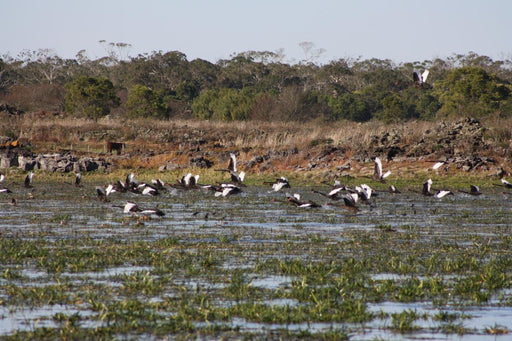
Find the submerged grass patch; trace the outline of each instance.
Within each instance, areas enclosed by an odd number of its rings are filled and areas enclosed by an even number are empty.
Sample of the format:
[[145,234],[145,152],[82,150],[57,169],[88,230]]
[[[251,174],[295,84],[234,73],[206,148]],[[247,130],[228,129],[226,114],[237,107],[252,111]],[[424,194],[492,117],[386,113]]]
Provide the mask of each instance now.
[[[0,207],[7,218],[0,228],[0,308],[4,309],[3,318],[9,318],[9,313],[26,310],[35,313],[51,307],[57,310],[45,317],[45,325],[28,327],[13,323],[14,328],[0,331],[5,339],[45,338],[106,339],[169,335],[186,338],[202,335],[212,338],[283,338],[348,339],[355,326],[363,325],[404,335],[419,333],[446,334],[495,333],[512,327],[497,321],[495,326],[483,325],[470,329],[464,327],[463,321],[472,321],[471,310],[484,307],[488,309],[511,307],[512,265],[512,231],[505,221],[512,221],[512,213],[497,194],[476,199],[463,197],[445,202],[408,193],[399,198],[380,192],[371,205],[362,205],[357,213],[325,207],[314,210],[304,210],[274,201],[281,194],[269,193],[266,187],[247,187],[239,197],[217,198],[204,193],[163,192],[159,197],[144,197],[126,193],[115,193],[106,204],[94,198],[93,187],[80,189],[52,182],[47,187],[35,187],[35,199],[20,199],[17,207]],[[143,207],[160,206],[167,216],[140,221],[138,217],[129,217],[109,205],[133,200]],[[493,211],[499,213],[499,221],[491,225]],[[42,202],[51,197],[55,206],[44,206]],[[309,194],[310,186],[296,191]],[[386,310],[386,303],[400,308]],[[53,198],[53,192],[59,192],[58,199]],[[89,196],[85,201],[82,191]]]

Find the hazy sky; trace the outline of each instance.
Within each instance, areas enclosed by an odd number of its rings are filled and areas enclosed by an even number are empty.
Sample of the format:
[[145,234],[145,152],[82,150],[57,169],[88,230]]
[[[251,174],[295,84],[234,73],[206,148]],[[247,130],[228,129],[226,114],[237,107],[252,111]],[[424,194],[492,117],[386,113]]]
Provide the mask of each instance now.
[[413,62],[448,57],[455,53],[465,54],[470,51],[496,59],[512,59],[512,1],[508,0],[312,0],[185,0],[181,1],[167,0],[86,0],[0,0],[2,16],[2,32],[0,36],[0,55],[8,54],[15,58],[21,50],[51,49],[62,58],[75,58],[78,51],[85,49],[89,58],[94,59],[107,55],[105,47],[99,41],[127,43],[133,45],[126,52],[131,56],[154,51],[179,51],[186,54],[188,60],[200,58],[215,62],[221,59],[229,59],[233,53],[252,51],[275,51],[283,47],[286,62],[295,62],[305,58],[300,42],[312,42],[315,48],[326,50],[318,62],[322,63],[343,58],[389,58],[396,62]]

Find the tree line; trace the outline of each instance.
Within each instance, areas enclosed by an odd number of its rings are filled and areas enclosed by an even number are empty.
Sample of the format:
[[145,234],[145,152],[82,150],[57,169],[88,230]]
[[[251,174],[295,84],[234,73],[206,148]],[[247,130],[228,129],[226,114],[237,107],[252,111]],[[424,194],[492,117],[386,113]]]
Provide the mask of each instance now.
[[[482,118],[492,115],[507,117],[512,116],[512,60],[496,60],[472,52],[463,55],[458,54],[442,59],[397,63],[390,60],[351,58],[339,59],[320,66],[310,58],[294,63],[283,62],[282,52],[252,51],[240,53],[214,63],[201,59],[187,60],[186,55],[178,51],[148,53],[128,58],[121,58],[115,53],[93,60],[88,58],[85,51],[80,51],[74,59],[62,59],[47,49],[35,51],[26,51],[15,58],[5,55],[0,60],[0,102],[15,106],[24,111],[64,111],[72,115],[96,119],[108,115],[118,115],[134,118],[138,117],[171,118],[175,117],[230,121],[237,120],[296,121],[319,120],[334,121],[338,120],[398,122],[412,119],[431,120],[448,117],[467,116]],[[413,72],[420,73],[429,69],[429,75],[425,83],[421,84],[413,80]]]

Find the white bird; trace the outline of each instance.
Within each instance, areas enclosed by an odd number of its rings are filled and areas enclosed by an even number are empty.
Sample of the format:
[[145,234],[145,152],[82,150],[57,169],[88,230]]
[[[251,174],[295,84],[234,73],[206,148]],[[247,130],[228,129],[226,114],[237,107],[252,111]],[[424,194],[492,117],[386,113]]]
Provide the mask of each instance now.
[[453,195],[453,193],[451,191],[447,190],[440,190],[435,196],[438,198],[442,198],[447,195]]
[[388,170],[386,173],[383,173],[382,163],[379,157],[376,157],[374,161],[375,166],[374,177],[376,180],[381,181],[382,181],[391,174],[391,171]]
[[5,179],[5,174],[1,173],[0,174],[0,182],[3,182]]
[[437,170],[438,169],[447,163],[443,161],[441,161],[436,163],[432,166],[433,171],[434,170]]

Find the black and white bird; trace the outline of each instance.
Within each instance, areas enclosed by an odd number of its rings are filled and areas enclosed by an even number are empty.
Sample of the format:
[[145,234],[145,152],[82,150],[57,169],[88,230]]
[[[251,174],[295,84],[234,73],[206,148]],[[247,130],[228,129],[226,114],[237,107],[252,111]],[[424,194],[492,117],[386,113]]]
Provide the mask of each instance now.
[[82,177],[81,173],[76,173],[75,176],[75,180],[74,185],[77,187],[81,187],[81,181]]
[[129,213],[133,213],[145,215],[150,215],[165,216],[165,213],[159,209],[155,208],[147,209],[143,209],[139,207],[136,203],[130,202],[126,202],[125,206],[113,205],[110,207],[116,207],[123,208],[123,213],[127,214]]
[[[12,193],[11,190],[5,187],[0,187],[0,193]],[[5,179],[5,174],[4,174],[0,172],[0,183],[4,181]]]
[[151,182],[152,186],[158,190],[164,190],[165,188],[165,182],[160,179],[152,179]]
[[24,187],[27,188],[32,188],[32,183],[34,174],[33,172],[29,172],[25,178],[24,183]]
[[345,206],[353,208],[356,208],[359,200],[359,195],[356,191],[355,193],[348,193],[342,196]]
[[437,198],[442,198],[448,195],[453,195],[453,192],[449,190],[440,190],[435,193],[435,194],[431,192],[432,188],[432,181],[430,178],[423,184],[422,193],[423,195],[430,196],[434,196]]
[[470,185],[470,190],[469,192],[461,190],[460,192],[471,195],[476,196],[483,194],[480,191],[479,187],[475,185]]
[[220,186],[212,186],[211,189],[215,191],[215,197],[221,196],[226,197],[231,195],[240,193],[242,192],[241,188],[233,184],[220,184]]
[[328,198],[334,201],[337,201],[342,199],[343,195],[342,191],[346,190],[347,189],[343,186],[340,186],[336,187],[336,186],[328,192],[327,193],[320,191],[316,190],[312,190],[312,194],[313,193],[319,194]]
[[290,184],[287,178],[283,176],[279,178],[278,178],[273,182],[264,182],[272,184],[272,187],[273,191],[278,192],[282,190],[284,188],[291,188]]
[[428,69],[423,72],[424,73],[418,74],[415,70],[413,73],[413,80],[416,85],[421,86],[424,84],[425,84],[429,74],[429,70]]
[[5,187],[0,187],[0,193],[11,193],[13,192],[9,189]]
[[401,193],[394,185],[390,185],[388,189],[390,193]]
[[506,187],[507,188],[512,188],[512,183],[509,182],[503,178],[501,178],[501,181],[502,185]]
[[143,195],[155,196],[160,194],[159,193],[158,190],[154,187],[148,184],[145,183],[141,184],[137,187],[138,192],[139,192]]
[[239,185],[242,184],[245,178],[245,172],[243,171],[239,173],[238,174],[237,165],[237,161],[236,156],[234,153],[230,153],[230,158],[227,169],[217,169],[217,171],[226,171],[230,173],[231,179],[232,182]]
[[310,200],[304,201],[301,200],[301,198],[300,194],[296,193],[292,195],[291,196],[288,192],[286,195],[287,201],[291,203],[297,207],[304,208],[317,208],[322,206],[320,205],[315,202]]
[[365,184],[361,184],[361,185],[355,187],[355,191],[356,191],[360,199],[364,201],[369,201],[371,198],[373,191],[373,189],[369,186]]
[[193,189],[198,189],[202,187],[198,182],[200,176],[198,174],[196,175],[191,174],[193,173],[188,173],[184,175],[173,184],[171,184],[171,187],[178,189],[186,190]]
[[108,196],[112,193],[116,192],[117,191],[114,186],[115,185],[109,184],[106,188],[99,186],[96,187],[96,190],[98,198],[100,201],[107,202],[108,200]]
[[383,173],[383,170],[382,163],[379,157],[376,157],[374,161],[374,178],[379,181],[384,181],[384,179],[388,177],[391,173],[392,172],[388,170],[387,172]]
[[433,181],[429,178],[423,185],[422,190],[422,194],[428,196],[432,196],[431,188]]

